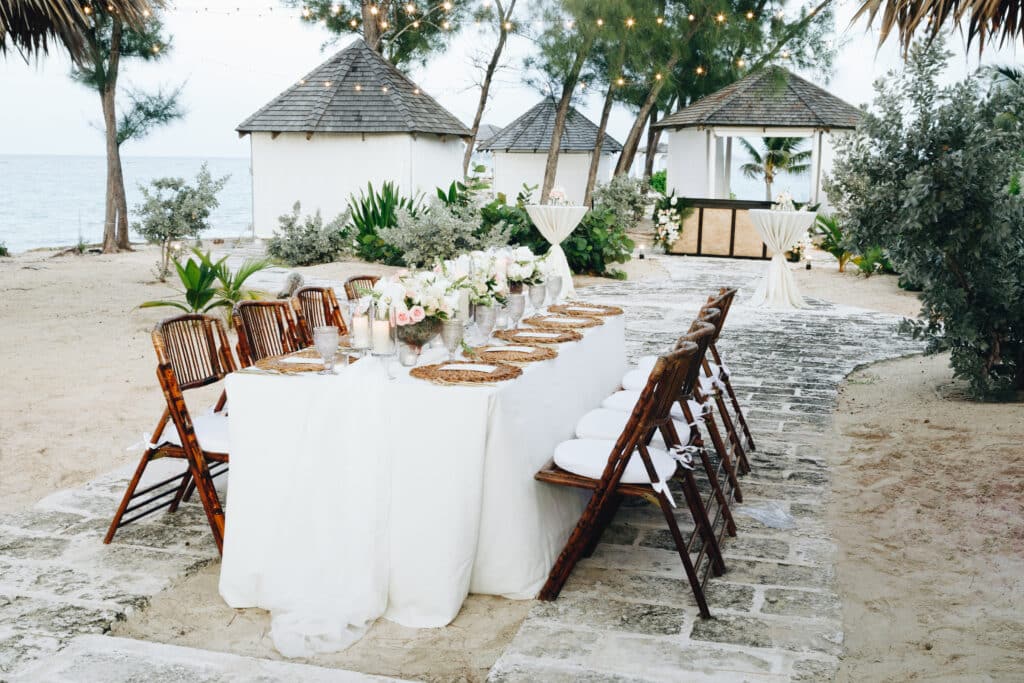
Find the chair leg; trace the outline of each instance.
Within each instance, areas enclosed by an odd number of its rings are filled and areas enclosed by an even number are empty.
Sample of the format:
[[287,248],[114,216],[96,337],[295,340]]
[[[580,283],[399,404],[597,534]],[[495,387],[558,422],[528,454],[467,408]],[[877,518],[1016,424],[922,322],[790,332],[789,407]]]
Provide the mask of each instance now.
[[668,525],[693,593],[697,602],[701,616],[705,618],[710,618],[711,614],[707,604],[703,589],[695,568],[692,563],[684,540],[678,526],[672,509],[670,505],[662,494],[658,494],[657,499]]
[[623,496],[619,494],[613,494],[610,503],[605,506],[602,513],[597,521],[594,532],[583,552],[583,557],[588,558],[592,556],[603,535],[604,531],[614,518],[623,500]]
[[722,512],[725,522],[726,533],[732,537],[736,537],[736,528],[729,503],[728,499],[725,495],[718,477],[716,469],[703,445],[700,445],[700,456],[703,466],[706,475],[712,488],[712,492],[716,499]]
[[556,599],[575,566],[583,555],[595,532],[597,523],[604,507],[610,503],[610,496],[615,494],[604,495],[603,491],[597,489],[592,496],[567,542],[553,566],[546,581],[537,598],[546,601],[551,601]]
[[737,502],[742,503],[743,501],[742,492],[736,474],[735,467],[717,424],[713,414],[709,412],[705,417],[704,423],[710,437],[713,445],[721,460],[725,469],[728,480],[732,489],[733,496]]
[[190,448],[185,448],[193,483],[206,513],[219,554],[223,552],[224,523],[224,513],[205,459],[201,454],[197,457]]
[[709,517],[700,492],[692,472],[688,470],[683,470],[682,479],[683,490],[695,527],[695,533],[700,535],[707,550],[713,572],[717,576],[723,575],[726,569],[716,534]]
[[116,532],[146,469],[153,455],[158,450],[150,448],[144,452],[126,490],[104,539],[103,544],[110,544]]
[[714,395],[714,400],[723,424],[728,441],[733,445],[733,452],[736,456],[736,461],[740,475],[750,473],[750,467],[743,446],[727,408],[721,392],[717,391]]
[[735,391],[728,377],[724,382],[728,396],[733,407],[735,415],[746,440],[746,449],[752,452],[756,451],[756,447]]
[[191,474],[191,469],[188,469],[183,477],[169,510],[172,514],[177,511],[181,502],[187,502],[195,488]]

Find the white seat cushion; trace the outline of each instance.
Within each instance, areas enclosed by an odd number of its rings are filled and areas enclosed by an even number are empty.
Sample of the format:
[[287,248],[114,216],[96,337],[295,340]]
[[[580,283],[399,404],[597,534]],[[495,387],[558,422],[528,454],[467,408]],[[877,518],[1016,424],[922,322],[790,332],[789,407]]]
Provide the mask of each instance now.
[[[218,453],[229,453],[228,418],[225,410],[219,413],[208,413],[192,418],[193,427],[200,446],[204,451]],[[169,443],[180,446],[181,442],[174,421],[169,421],[160,438],[161,443]]]
[[[622,411],[603,408],[599,408],[590,411],[579,420],[576,426],[576,437],[582,439],[596,439],[616,441],[622,432],[630,418],[630,414]],[[686,438],[689,434],[689,430],[683,422],[675,421],[676,430],[681,438]],[[663,449],[665,445],[660,432],[656,432],[651,443],[655,446]]]
[[[603,400],[601,407],[611,410],[615,410],[623,412],[631,413],[641,394],[640,390],[623,390],[615,393]],[[685,417],[677,402],[672,405],[671,414],[676,420],[684,420]]]
[[[575,439],[559,443],[555,450],[554,461],[560,468],[578,475],[600,480],[615,444],[615,440],[589,439]],[[620,483],[635,484],[650,484],[651,482],[642,459],[637,452],[630,457]],[[660,479],[666,482],[676,471],[676,461],[664,450],[648,447],[652,462]]]
[[646,384],[649,376],[657,361],[658,356],[644,356],[639,359],[637,366],[630,370],[623,376],[622,385],[625,390],[636,391],[642,390]]

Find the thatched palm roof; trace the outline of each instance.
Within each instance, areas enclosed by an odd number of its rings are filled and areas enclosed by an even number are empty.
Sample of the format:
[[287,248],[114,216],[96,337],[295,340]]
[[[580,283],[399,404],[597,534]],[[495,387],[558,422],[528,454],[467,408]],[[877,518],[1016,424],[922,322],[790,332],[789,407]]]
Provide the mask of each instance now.
[[853,20],[867,14],[869,26],[880,14],[880,45],[895,28],[904,51],[909,48],[919,30],[928,38],[933,38],[946,29],[949,19],[966,34],[968,43],[978,40],[979,52],[983,49],[986,42],[998,41],[999,45],[1024,39],[1024,2],[1020,0],[864,0]]
[[[86,9],[92,10],[91,6],[78,0],[0,0],[0,56],[14,49],[27,58],[48,53],[52,43],[62,44],[76,61],[83,57],[84,41],[82,33],[91,21]],[[163,0],[102,0],[128,24],[139,25],[151,14],[154,5],[161,5]]]
[[773,128],[810,128],[824,130],[854,129],[863,115],[862,111],[782,67],[772,66],[753,73],[725,87],[662,119],[654,127],[669,129],[722,126]]

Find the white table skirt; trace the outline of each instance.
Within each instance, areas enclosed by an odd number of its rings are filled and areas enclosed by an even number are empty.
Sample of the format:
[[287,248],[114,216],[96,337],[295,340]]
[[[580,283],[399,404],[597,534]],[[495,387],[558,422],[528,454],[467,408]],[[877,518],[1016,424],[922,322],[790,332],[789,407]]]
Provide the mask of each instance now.
[[783,211],[752,209],[750,215],[755,227],[765,244],[773,253],[765,278],[760,283],[751,300],[752,305],[782,308],[802,308],[806,306],[799,292],[792,274],[786,264],[785,253],[797,245],[807,234],[815,219],[816,213],[805,211]]
[[625,365],[623,316],[606,318],[603,326],[585,330],[582,342],[559,345],[557,359],[527,366],[519,379],[489,387],[439,386],[402,376],[389,382],[379,361],[367,358],[333,376],[233,374],[226,379],[230,405],[231,470],[220,593],[231,607],[261,607],[272,611],[272,638],[283,655],[296,656],[341,649],[358,638],[368,624],[381,615],[409,627],[439,627],[451,623],[469,591],[521,599],[535,597],[584,507],[580,493],[534,481],[534,474],[551,456],[556,443],[572,437],[575,421],[618,387]]
[[552,269],[562,276],[561,298],[570,298],[575,296],[575,288],[572,279],[572,273],[563,250],[560,245],[575,229],[589,210],[584,206],[540,205],[527,205],[526,210],[544,238],[552,245],[548,257]]

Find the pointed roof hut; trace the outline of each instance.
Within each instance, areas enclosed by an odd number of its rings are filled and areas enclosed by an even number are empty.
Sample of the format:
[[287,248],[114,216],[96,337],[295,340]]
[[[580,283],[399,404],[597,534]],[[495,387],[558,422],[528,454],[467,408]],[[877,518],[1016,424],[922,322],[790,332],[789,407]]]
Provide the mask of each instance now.
[[[496,135],[480,145],[482,151],[533,153],[542,152],[546,154],[550,146],[557,112],[557,103],[554,97],[547,97],[518,118],[506,126]],[[596,146],[598,126],[574,108],[570,106],[560,143],[561,152],[592,152]],[[621,144],[606,133],[602,146],[602,153],[619,153],[622,148]]]
[[384,182],[394,181],[405,195],[428,192],[462,178],[462,157],[471,132],[454,116],[359,38],[296,82],[236,127],[240,136],[251,136],[254,234],[263,237],[272,235],[278,224],[278,217],[289,213],[297,200],[304,215],[319,211],[327,221],[348,208],[349,197],[365,191],[369,182],[378,190]]

